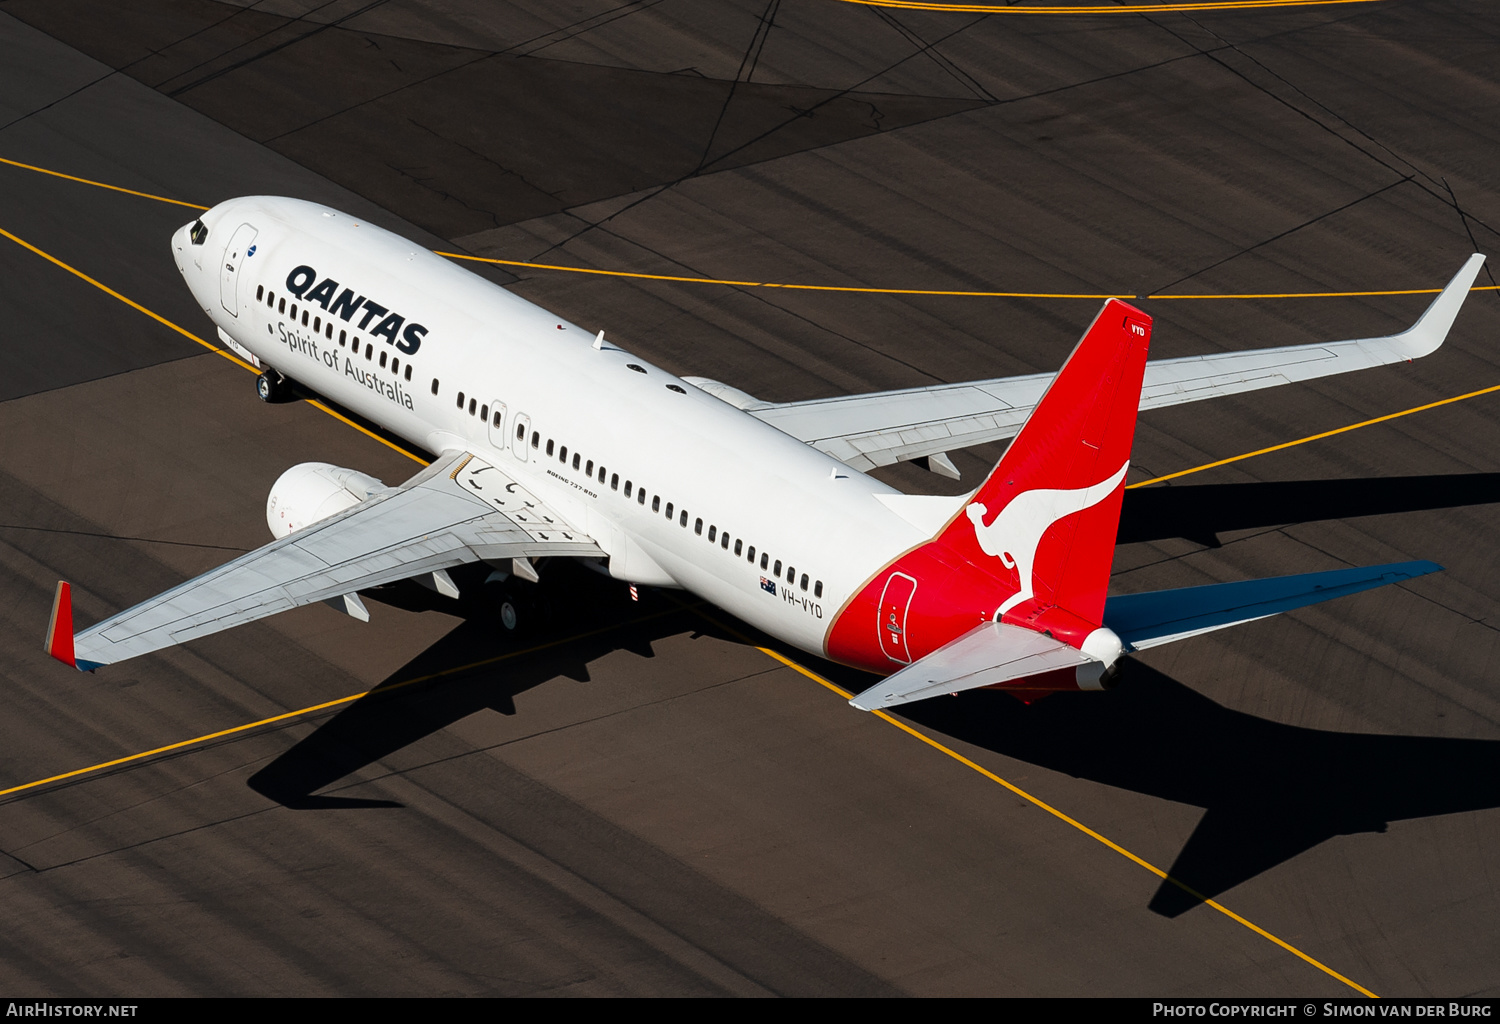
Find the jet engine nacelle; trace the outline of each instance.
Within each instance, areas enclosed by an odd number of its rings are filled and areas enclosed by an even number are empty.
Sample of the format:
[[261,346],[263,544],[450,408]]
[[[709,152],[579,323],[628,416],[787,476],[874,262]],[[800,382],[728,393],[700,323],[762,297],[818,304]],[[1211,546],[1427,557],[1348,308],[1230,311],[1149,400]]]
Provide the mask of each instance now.
[[354,470],[323,463],[312,462],[295,465],[278,477],[268,496],[266,511],[267,523],[274,537],[278,539],[352,507],[387,489],[382,481]]

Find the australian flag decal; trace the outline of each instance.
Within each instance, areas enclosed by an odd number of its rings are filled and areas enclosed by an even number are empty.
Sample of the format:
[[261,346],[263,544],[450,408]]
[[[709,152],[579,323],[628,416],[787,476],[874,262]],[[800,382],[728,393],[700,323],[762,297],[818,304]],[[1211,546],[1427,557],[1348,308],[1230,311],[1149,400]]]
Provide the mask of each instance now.
[[762,576],[760,579],[760,585],[763,590],[772,595],[776,595],[776,583]]

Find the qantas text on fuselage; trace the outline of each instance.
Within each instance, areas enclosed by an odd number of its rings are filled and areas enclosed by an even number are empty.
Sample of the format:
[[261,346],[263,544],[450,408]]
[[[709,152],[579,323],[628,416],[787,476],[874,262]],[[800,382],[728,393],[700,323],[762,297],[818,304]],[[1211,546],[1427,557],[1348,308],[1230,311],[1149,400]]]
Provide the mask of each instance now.
[[[407,318],[348,288],[340,289],[339,281],[326,277],[320,280],[316,269],[306,265],[298,265],[288,274],[285,281],[285,288],[288,293],[308,304],[316,303],[331,317],[335,316],[361,331],[368,331],[370,337],[382,340],[409,355],[416,354],[428,329],[421,323],[407,322]],[[353,323],[356,315],[360,316],[358,323]]]

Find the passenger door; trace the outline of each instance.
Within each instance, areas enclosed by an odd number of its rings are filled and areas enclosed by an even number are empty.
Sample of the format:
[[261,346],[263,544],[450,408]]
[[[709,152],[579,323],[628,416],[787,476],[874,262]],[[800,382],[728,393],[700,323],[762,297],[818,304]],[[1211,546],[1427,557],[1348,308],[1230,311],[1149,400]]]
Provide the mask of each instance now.
[[887,581],[881,597],[877,627],[881,648],[891,661],[909,665],[912,661],[906,633],[908,612],[917,584],[916,579],[901,573],[892,573]]
[[238,293],[238,282],[241,275],[242,265],[248,253],[253,249],[257,231],[250,224],[242,224],[235,232],[225,250],[220,272],[221,278],[221,306],[233,316],[238,317],[239,306]]
[[503,452],[507,446],[505,430],[506,426],[506,405],[499,401],[493,401],[490,406],[489,440],[491,445],[496,449]]

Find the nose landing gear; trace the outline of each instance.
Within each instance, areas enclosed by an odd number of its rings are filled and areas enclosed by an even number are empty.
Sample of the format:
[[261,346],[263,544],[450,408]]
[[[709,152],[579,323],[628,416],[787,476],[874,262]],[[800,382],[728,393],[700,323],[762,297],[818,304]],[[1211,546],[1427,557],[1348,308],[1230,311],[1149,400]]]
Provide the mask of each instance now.
[[263,402],[274,404],[286,401],[291,397],[291,391],[290,382],[278,372],[269,368],[259,375],[256,384],[257,395]]

